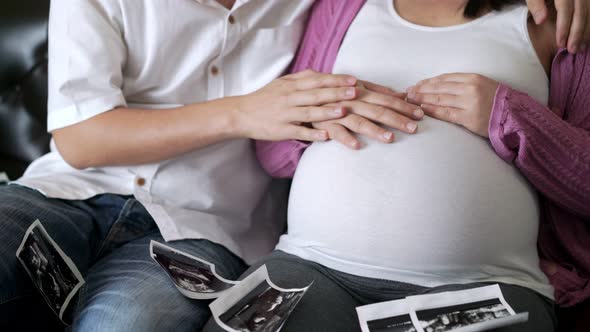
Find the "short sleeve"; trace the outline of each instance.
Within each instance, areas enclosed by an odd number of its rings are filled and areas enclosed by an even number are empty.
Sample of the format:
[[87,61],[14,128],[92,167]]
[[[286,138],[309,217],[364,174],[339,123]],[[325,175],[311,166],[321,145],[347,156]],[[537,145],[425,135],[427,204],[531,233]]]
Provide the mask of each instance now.
[[49,25],[49,66],[48,99],[48,132],[78,123],[120,106],[127,106],[122,90],[124,68],[127,53],[120,25],[121,20],[120,11],[115,4],[110,4],[108,0],[60,0],[51,2]]

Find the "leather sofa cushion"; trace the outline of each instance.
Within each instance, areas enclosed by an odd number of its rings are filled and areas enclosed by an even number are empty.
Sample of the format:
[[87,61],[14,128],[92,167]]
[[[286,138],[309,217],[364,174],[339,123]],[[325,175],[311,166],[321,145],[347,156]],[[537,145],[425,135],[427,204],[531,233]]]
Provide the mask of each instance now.
[[17,178],[24,169],[22,165],[26,165],[47,152],[49,148],[50,135],[46,133],[47,83],[47,23],[49,8],[49,1],[39,0],[22,0],[18,1],[0,1],[0,171],[5,170],[13,178]]

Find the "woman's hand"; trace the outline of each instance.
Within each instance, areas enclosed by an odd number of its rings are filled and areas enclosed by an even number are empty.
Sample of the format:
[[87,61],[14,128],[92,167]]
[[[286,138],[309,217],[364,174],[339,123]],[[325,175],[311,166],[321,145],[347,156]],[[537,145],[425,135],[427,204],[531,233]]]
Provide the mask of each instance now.
[[[555,6],[557,13],[557,22],[556,26],[557,34],[556,39],[558,47],[568,48],[568,52],[575,53],[580,50],[584,51],[590,41],[590,0],[554,0]],[[537,25],[543,23],[549,16],[549,12],[545,0],[527,0],[527,4]]]
[[455,73],[453,74],[446,74],[422,81],[415,86],[408,89],[408,101],[420,105],[426,114],[437,119],[460,125],[481,136],[488,137],[488,128],[495,95],[499,83],[482,75],[472,74]]
[[424,116],[424,112],[416,106],[405,101],[405,94],[397,93],[390,89],[370,82],[360,81],[357,85],[357,98],[351,101],[347,101],[329,105],[331,107],[343,107],[346,111],[347,115],[339,119],[312,123],[313,128],[327,131],[329,138],[335,140],[352,149],[359,149],[361,145],[359,140],[355,137],[354,133],[363,135],[381,142],[390,143],[394,141],[395,137],[394,133],[383,128],[380,125],[398,129],[407,133],[415,133],[417,129],[417,124],[415,120],[419,120]]
[[357,97],[356,78],[348,75],[335,75],[318,73],[310,70],[306,70],[295,74],[285,76],[275,80],[266,86],[251,94],[234,98],[235,104],[232,120],[232,124],[238,136],[271,141],[293,139],[312,141],[323,141],[329,139],[326,131],[309,128],[303,124],[319,121],[331,120],[343,117],[346,112],[337,103],[343,101],[353,100]]

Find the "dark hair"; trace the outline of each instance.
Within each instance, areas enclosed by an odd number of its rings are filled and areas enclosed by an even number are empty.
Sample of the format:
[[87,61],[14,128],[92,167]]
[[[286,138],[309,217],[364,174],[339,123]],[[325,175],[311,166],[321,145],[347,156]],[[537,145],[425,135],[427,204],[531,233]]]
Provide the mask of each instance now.
[[466,8],[464,13],[465,17],[469,17],[472,18],[477,16],[483,9],[490,8],[493,10],[501,10],[504,6],[513,4],[522,3],[526,2],[523,0],[469,0]]

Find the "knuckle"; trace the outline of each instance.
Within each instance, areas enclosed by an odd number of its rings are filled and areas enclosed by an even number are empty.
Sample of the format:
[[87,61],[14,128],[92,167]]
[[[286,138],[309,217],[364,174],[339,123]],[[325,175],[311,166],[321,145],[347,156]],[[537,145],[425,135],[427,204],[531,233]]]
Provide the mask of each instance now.
[[291,105],[291,103],[295,103],[296,102],[295,98],[296,99],[292,94],[287,94],[283,95],[280,95],[277,100],[279,104],[284,105]]
[[314,119],[314,112],[313,108],[307,108],[303,113],[302,121],[306,123],[309,123],[313,121]]
[[361,117],[356,115],[352,115],[348,119],[351,125],[351,127],[358,131],[360,131],[361,130],[363,126],[364,118]]
[[372,124],[369,120],[362,118],[361,119],[359,125],[359,130],[361,130],[363,132],[368,133],[372,131]]
[[319,91],[315,91],[310,94],[310,103],[313,104],[317,104],[321,102],[322,98],[322,92]]
[[478,90],[478,86],[474,84],[468,84],[466,87],[466,91],[471,94],[477,94]]
[[386,108],[384,107],[376,107],[372,110],[374,119],[380,122],[381,122],[387,119],[388,112]]
[[322,75],[318,77],[318,82],[320,85],[321,86],[330,86],[331,84],[331,77],[328,75]]

